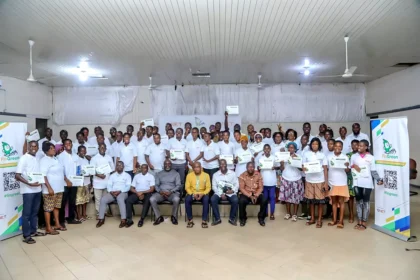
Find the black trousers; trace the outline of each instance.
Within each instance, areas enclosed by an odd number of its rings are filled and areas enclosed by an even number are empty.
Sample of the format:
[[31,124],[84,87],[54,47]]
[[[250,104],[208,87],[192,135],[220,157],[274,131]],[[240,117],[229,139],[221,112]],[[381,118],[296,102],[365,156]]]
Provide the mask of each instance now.
[[[133,210],[133,204],[134,204],[141,200],[138,198],[137,194],[133,193],[134,194],[129,195],[125,202],[126,202],[126,210],[127,220],[132,220],[133,213],[132,208]],[[143,203],[143,207],[141,217],[141,219],[144,219],[147,215],[149,211],[150,207],[150,198],[152,194],[153,193],[146,193],[148,194],[144,194]]]
[[[239,217],[240,221],[244,221],[247,219],[247,215],[246,210],[247,205],[251,203],[251,199],[246,196],[242,194],[241,193],[239,200]],[[260,194],[257,199],[256,204],[260,204],[260,209],[258,215],[258,219],[260,220],[264,220],[265,219],[268,202],[268,199],[264,198],[263,194]]]
[[65,186],[64,189],[62,204],[59,214],[59,218],[61,223],[64,223],[65,219],[65,207],[68,201],[69,204],[68,215],[67,221],[72,221],[75,219],[76,203],[77,187],[69,187]]

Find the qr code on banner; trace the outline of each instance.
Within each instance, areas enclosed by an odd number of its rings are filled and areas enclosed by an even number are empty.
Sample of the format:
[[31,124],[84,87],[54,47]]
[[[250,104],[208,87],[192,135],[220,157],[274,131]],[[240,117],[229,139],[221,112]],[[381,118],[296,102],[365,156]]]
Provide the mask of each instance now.
[[389,189],[396,190],[397,190],[397,171],[389,170],[384,170],[384,187]]
[[3,173],[3,177],[4,191],[10,191],[15,190],[20,188],[20,184],[19,183],[15,178],[15,172],[10,172],[8,173]]

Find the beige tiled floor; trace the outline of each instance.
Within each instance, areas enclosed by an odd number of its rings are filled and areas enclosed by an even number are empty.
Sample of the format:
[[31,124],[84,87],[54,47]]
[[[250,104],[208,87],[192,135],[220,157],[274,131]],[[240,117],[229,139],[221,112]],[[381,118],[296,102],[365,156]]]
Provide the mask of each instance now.
[[[255,219],[251,219],[245,228],[232,227],[225,218],[220,226],[201,229],[199,225],[199,219],[195,218],[196,226],[192,229],[186,229],[182,216],[178,227],[166,222],[154,228],[148,219],[143,228],[132,227],[128,229],[118,229],[118,218],[107,219],[106,224],[100,229],[95,229],[95,221],[89,221],[82,224],[68,226],[69,230],[58,235],[39,238],[36,245],[27,245],[21,242],[21,236],[0,242],[0,280],[17,279],[64,279],[145,279],[149,276],[155,279],[266,279],[395,279],[420,279],[420,251],[406,252],[404,248],[420,248],[420,243],[406,243],[371,229],[361,232],[352,229],[352,225],[346,224],[344,230],[328,227],[325,222],[323,228],[308,227],[301,221],[294,223],[282,220],[279,215],[275,221],[268,221],[265,228],[260,227]],[[420,231],[420,196],[411,198],[413,234]]]

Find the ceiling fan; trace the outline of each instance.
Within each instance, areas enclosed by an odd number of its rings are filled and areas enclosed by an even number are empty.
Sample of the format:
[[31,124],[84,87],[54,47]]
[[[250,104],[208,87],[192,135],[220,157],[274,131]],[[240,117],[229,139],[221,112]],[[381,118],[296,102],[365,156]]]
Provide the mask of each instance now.
[[32,40],[28,40],[28,41],[30,48],[30,74],[28,78],[27,77],[27,81],[32,82],[36,82],[38,81],[34,78],[33,73],[33,66],[32,53],[32,49],[35,42]]
[[155,90],[157,86],[155,85],[153,85],[152,78],[152,76],[149,76],[149,81],[150,81],[148,89],[151,90]]
[[346,66],[345,70],[343,74],[336,75],[322,76],[315,76],[318,78],[330,78],[335,77],[350,78],[354,76],[359,77],[367,77],[370,75],[358,74],[354,74],[354,73],[357,68],[357,66],[351,66],[349,69],[348,62],[348,44],[349,38],[350,37],[346,36],[344,38],[345,43],[346,55]]

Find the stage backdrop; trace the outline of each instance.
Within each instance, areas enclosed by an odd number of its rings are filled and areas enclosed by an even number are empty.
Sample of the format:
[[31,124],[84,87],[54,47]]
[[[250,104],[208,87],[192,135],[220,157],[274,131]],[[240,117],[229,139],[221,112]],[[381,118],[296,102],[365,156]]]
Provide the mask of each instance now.
[[410,211],[409,180],[409,141],[406,116],[401,118],[377,119],[371,120],[372,138],[372,142],[376,165],[379,175],[384,177],[384,185],[375,187],[375,223],[374,228],[397,238],[407,241],[410,236]]
[[21,234],[21,227],[22,201],[22,197],[20,194],[20,185],[15,179],[15,172],[19,159],[22,154],[22,150],[25,139],[25,134],[27,130],[27,123],[18,123],[0,122],[0,140],[1,144],[0,159],[0,240],[1,240]]
[[[166,135],[165,128],[166,123],[171,123],[174,130],[178,128],[184,129],[185,122],[191,122],[192,128],[197,127],[197,128],[206,127],[208,131],[210,125],[214,124],[217,122],[221,122],[223,131],[225,129],[224,124],[224,115],[180,115],[178,116],[160,116],[159,121],[159,134]],[[232,133],[235,124],[241,124],[241,119],[240,115],[232,115],[228,117],[229,123],[229,128]],[[241,131],[245,131],[243,127]]]

